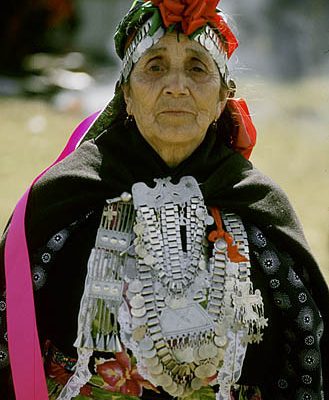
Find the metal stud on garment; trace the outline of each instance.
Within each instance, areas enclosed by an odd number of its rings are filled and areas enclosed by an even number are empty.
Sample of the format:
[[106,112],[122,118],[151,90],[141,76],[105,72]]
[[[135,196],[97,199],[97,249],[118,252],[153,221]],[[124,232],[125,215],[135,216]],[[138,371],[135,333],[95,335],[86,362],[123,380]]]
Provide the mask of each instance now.
[[151,36],[149,34],[151,27],[151,21],[149,20],[142,25],[132,42],[126,51],[125,55],[123,59],[123,63],[121,71],[121,75],[119,81],[120,84],[127,81],[131,71],[134,64],[136,64],[144,53],[161,39],[165,34],[165,30],[160,26],[156,32]]

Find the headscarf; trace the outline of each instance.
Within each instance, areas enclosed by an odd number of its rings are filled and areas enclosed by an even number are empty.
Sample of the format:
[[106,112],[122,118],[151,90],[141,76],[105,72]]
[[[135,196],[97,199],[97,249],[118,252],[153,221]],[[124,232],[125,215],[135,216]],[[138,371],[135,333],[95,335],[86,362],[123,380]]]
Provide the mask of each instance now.
[[[248,159],[256,142],[256,130],[251,119],[248,107],[244,99],[234,99],[235,85],[230,78],[227,63],[238,45],[238,40],[230,28],[222,11],[217,8],[218,0],[155,0],[149,1],[135,0],[130,10],[119,24],[114,37],[116,52],[123,61],[121,75],[117,83],[113,99],[108,103],[88,130],[84,140],[88,140],[99,135],[114,123],[127,117],[123,95],[121,87],[121,83],[126,80],[133,66],[146,51],[159,40],[167,32],[176,31],[187,35],[191,40],[195,40],[209,52],[216,62],[224,84],[228,87],[229,95],[225,109],[222,115],[222,119],[230,120],[230,128],[227,132],[226,143]],[[128,63],[129,71],[125,76],[122,75]],[[145,24],[149,24],[147,29]]]

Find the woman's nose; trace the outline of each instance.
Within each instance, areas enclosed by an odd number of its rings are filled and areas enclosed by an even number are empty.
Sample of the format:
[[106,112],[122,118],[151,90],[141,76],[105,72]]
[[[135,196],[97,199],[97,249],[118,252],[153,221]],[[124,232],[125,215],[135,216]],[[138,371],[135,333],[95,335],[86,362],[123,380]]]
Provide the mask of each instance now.
[[187,96],[191,93],[190,92],[188,87],[186,78],[183,72],[179,71],[172,71],[166,76],[167,80],[164,89],[164,94],[166,95],[170,95],[176,97]]

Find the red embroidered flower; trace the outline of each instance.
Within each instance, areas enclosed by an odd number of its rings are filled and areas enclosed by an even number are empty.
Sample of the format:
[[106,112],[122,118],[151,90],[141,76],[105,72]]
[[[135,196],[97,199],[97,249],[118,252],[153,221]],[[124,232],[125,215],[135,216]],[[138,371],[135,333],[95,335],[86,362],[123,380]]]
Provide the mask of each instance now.
[[[51,360],[50,360],[45,363],[45,367],[46,375],[50,377],[48,378],[54,379],[55,382],[63,386],[65,386],[69,379],[73,374],[65,369],[64,367],[58,364]],[[90,385],[86,384],[80,390],[80,395],[85,396],[90,396],[92,393],[92,389]]]
[[147,381],[138,373],[136,365],[132,365],[131,361],[126,352],[119,352],[115,354],[115,359],[112,359],[101,364],[97,364],[96,371],[102,377],[105,382],[104,389],[113,392],[120,392],[127,395],[137,396],[141,396],[143,387],[159,392],[151,383]]
[[254,394],[251,398],[250,400],[262,400],[262,399],[261,395],[258,394]]
[[186,35],[190,35],[203,26],[209,24],[218,29],[224,38],[228,56],[229,58],[238,45],[237,40],[221,15],[217,14],[216,7],[219,0],[151,0],[154,6],[158,7],[160,11],[164,26],[167,28],[174,24],[181,23],[182,30]]

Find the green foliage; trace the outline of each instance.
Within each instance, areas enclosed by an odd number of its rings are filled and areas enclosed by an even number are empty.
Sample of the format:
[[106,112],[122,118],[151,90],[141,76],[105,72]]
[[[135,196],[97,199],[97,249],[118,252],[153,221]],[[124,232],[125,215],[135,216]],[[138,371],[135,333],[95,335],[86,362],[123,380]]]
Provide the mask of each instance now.
[[162,21],[160,13],[158,9],[156,9],[153,14],[151,21],[150,37],[151,36],[153,36],[155,32],[156,32],[158,28],[162,23]]
[[[115,393],[107,391],[103,390],[105,389],[94,388],[93,387],[93,391],[92,391],[94,400],[138,400],[138,397],[126,395],[119,393]],[[85,400],[82,398],[78,400]]]
[[216,399],[216,395],[212,387],[208,386],[207,387],[203,387],[189,396],[188,397],[189,400],[214,400]]
[[100,375],[92,375],[92,376],[88,383],[93,386],[101,388],[106,383]]

